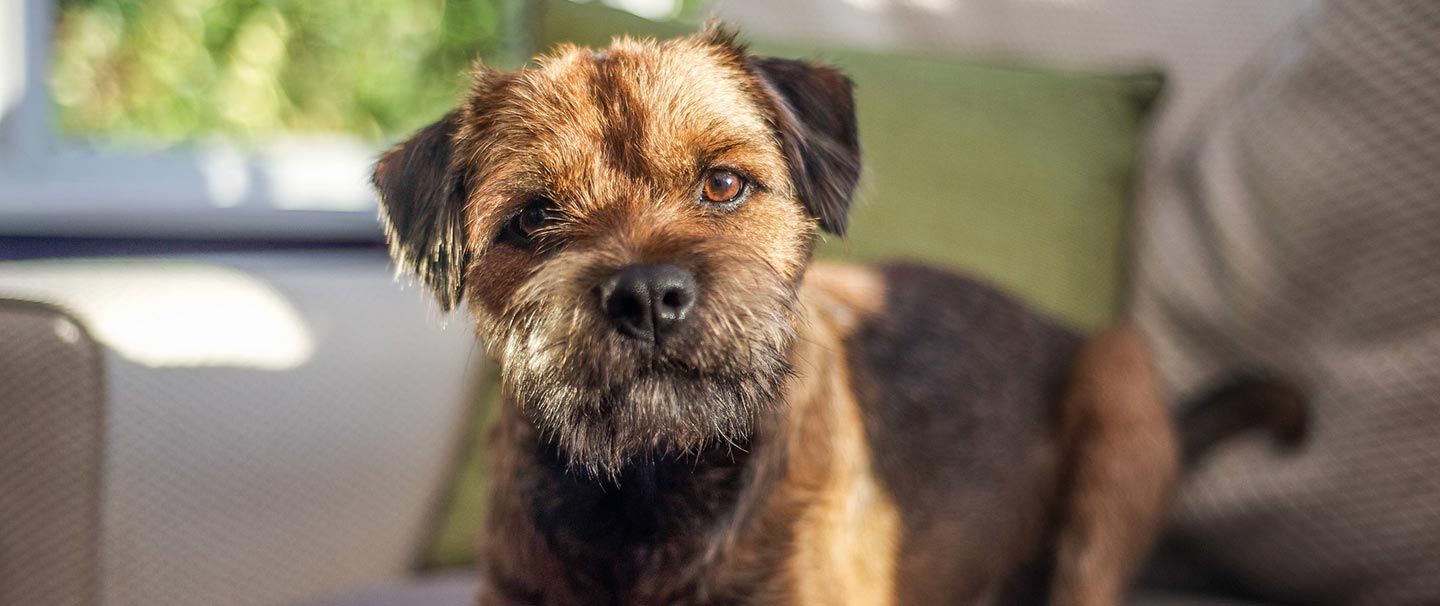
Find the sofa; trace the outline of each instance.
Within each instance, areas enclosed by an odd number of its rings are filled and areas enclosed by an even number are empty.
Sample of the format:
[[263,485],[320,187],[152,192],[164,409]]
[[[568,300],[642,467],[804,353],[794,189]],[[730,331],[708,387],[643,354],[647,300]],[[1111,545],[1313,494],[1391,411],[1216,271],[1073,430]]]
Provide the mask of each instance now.
[[[491,368],[471,335],[465,316],[441,314],[421,289],[398,282],[381,243],[225,246],[221,251],[159,245],[137,253],[132,248],[0,237],[0,605],[309,605],[315,606],[470,604],[477,581],[463,564],[468,549],[458,507],[480,489],[460,479],[470,464],[493,386]],[[1083,328],[1125,317],[1155,331],[1170,396],[1179,401],[1225,369],[1206,365],[1237,349],[1211,343],[1181,352],[1187,342],[1174,336],[1196,327],[1226,328],[1175,320],[1225,308],[1225,301],[1191,310],[1164,297],[1175,259],[1158,262],[1176,230],[1185,231],[1187,209],[1211,207],[1185,200],[1176,181],[1209,174],[1194,168],[1205,130],[1217,113],[1244,109],[1229,100],[1268,81],[1255,74],[1257,61],[1268,66],[1295,58],[1284,54],[1333,9],[1311,0],[1216,0],[1207,4],[1139,0],[723,0],[712,9],[751,37],[786,41],[787,49],[840,45],[865,52],[958,57],[1062,72],[1162,72],[1165,92],[1146,108],[1116,236],[1106,241],[1120,253],[1099,304],[1043,289],[1045,278],[1006,284],[1024,294],[1032,282],[1041,305]],[[1278,522],[1235,513],[1261,493],[1235,485],[1242,476],[1253,485],[1278,468],[1293,484],[1325,470],[1294,468],[1250,440],[1200,472],[1200,488],[1186,487],[1176,521],[1179,526],[1136,595],[1136,604],[1423,603],[1440,598],[1431,585],[1417,581],[1399,588],[1379,581],[1388,570],[1364,570],[1347,578],[1369,590],[1320,582],[1320,571],[1346,570],[1344,558],[1329,559],[1330,568],[1276,568],[1287,552],[1248,551],[1221,539],[1238,518],[1259,533]],[[1428,577],[1426,551],[1434,541],[1400,541],[1407,578]],[[1398,517],[1414,522],[1406,532],[1433,537],[1429,518],[1398,513],[1375,523],[1393,525]],[[1286,369],[1284,360],[1266,359],[1255,339],[1240,358]],[[1289,545],[1316,525],[1292,525],[1274,538]],[[1407,481],[1433,488],[1437,478],[1421,471]],[[999,261],[988,269],[1004,283],[1011,266]],[[1294,500],[1310,494],[1292,486],[1283,495]]]

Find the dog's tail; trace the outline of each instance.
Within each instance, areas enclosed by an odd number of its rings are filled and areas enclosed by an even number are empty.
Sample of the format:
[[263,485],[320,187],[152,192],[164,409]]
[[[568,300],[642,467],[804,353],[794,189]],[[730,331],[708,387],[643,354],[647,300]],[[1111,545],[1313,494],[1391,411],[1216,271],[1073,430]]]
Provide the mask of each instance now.
[[1306,402],[1301,392],[1291,384],[1282,380],[1254,374],[1243,374],[1231,378],[1219,387],[1184,406],[1177,421],[1180,440],[1182,466],[1187,469],[1193,467],[1215,445],[1235,435],[1252,430],[1267,431],[1279,446],[1294,448],[1303,441],[1307,432],[1308,414]]

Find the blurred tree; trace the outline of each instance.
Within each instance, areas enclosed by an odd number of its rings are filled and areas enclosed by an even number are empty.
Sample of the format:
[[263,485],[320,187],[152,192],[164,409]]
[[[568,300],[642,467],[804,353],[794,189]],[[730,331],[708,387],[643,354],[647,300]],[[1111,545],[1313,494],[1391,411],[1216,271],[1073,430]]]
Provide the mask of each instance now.
[[464,72],[476,56],[492,62],[514,46],[517,0],[60,0],[51,82],[61,131],[110,144],[157,147],[210,136],[251,143],[279,132],[347,133],[370,139],[392,138],[423,125],[451,107],[466,84]]

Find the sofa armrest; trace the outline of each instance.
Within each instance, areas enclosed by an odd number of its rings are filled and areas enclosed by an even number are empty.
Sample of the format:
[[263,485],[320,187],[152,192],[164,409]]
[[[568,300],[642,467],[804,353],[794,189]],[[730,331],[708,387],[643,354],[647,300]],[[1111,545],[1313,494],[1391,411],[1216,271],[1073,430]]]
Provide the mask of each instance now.
[[63,309],[39,302],[0,299],[0,604],[95,604],[98,585],[98,530],[103,418],[101,375],[102,350]]

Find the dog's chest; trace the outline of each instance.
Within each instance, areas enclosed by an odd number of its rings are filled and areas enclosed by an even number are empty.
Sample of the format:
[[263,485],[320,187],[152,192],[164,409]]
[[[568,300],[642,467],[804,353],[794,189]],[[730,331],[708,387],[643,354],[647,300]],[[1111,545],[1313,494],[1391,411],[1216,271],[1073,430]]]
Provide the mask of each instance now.
[[575,604],[719,604],[752,603],[749,597],[765,567],[753,565],[766,558],[751,557],[752,570],[740,570],[748,564],[722,554],[740,499],[745,473],[741,452],[714,452],[697,460],[663,461],[626,467],[613,482],[577,475],[555,466],[547,469],[548,481],[534,484],[535,491],[528,496],[534,525],[567,578],[552,580],[567,587],[541,588],[572,596]]

